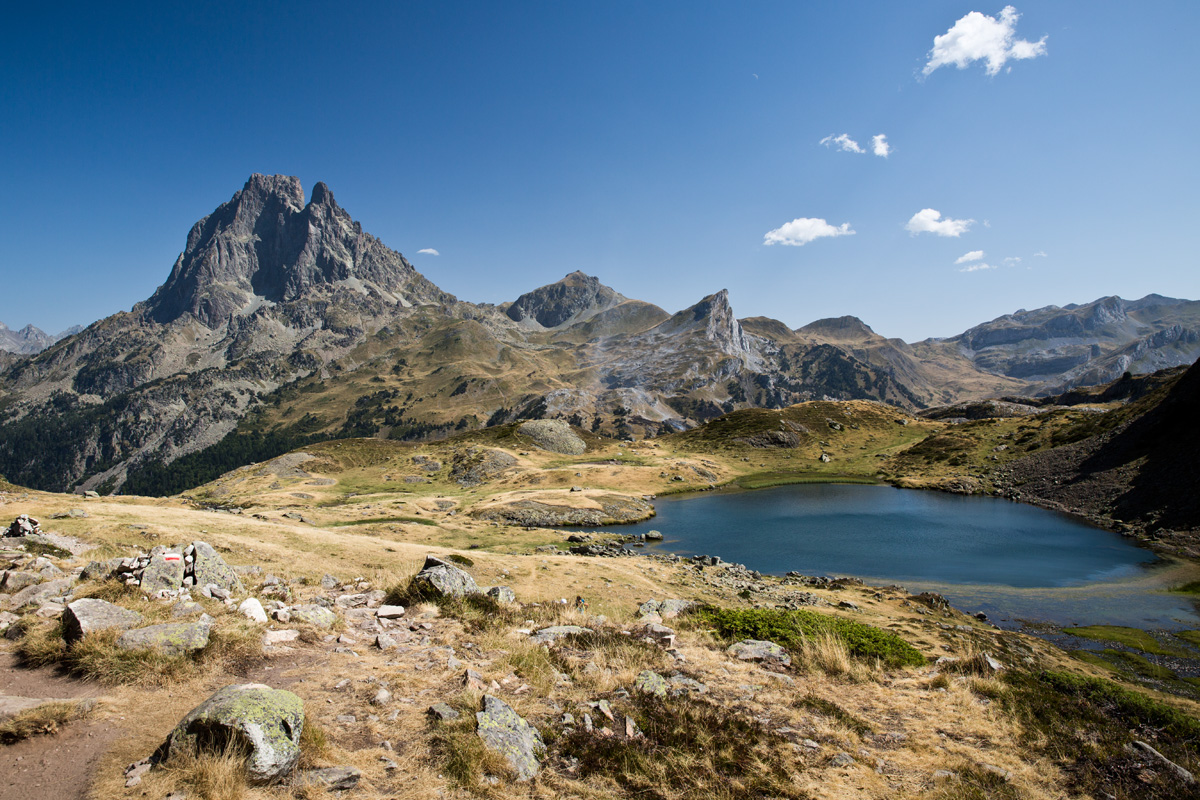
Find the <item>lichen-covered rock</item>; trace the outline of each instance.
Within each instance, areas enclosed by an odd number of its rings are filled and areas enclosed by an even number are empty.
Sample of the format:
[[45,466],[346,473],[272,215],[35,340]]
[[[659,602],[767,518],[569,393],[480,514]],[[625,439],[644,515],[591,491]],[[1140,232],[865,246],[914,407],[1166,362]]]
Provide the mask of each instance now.
[[129,630],[142,622],[143,616],[137,612],[103,600],[92,598],[83,598],[67,605],[62,615],[63,637],[68,644],[73,643],[89,633],[106,629]]
[[428,555],[422,569],[413,579],[414,588],[424,597],[435,598],[446,596],[457,597],[479,593],[478,586],[470,574],[450,563]]
[[487,589],[486,594],[500,603],[505,604],[511,604],[516,602],[515,592],[509,586],[495,586]]
[[537,630],[530,640],[540,644],[551,644],[559,638],[569,635],[578,634],[593,633],[592,629],[574,625],[560,625],[556,626],[551,626]]
[[661,675],[651,670],[643,670],[638,676],[635,682],[635,689],[643,693],[663,697],[667,696],[668,686],[666,679]]
[[352,789],[357,785],[361,777],[361,772],[355,767],[327,767],[304,770],[300,772],[293,778],[291,785],[297,787],[307,787],[322,788],[328,791],[344,791]]
[[249,753],[246,763],[247,776],[251,784],[267,784],[286,776],[293,769],[299,758],[299,744],[304,722],[303,701],[293,693],[259,684],[229,685],[219,690],[185,716],[178,724],[164,745],[165,756],[203,751],[223,752],[229,745],[245,748]]
[[93,580],[102,580],[108,577],[114,566],[107,562],[95,561],[91,561],[80,572],[80,580],[86,581]]
[[787,666],[791,663],[790,657],[782,647],[770,641],[746,639],[736,643],[728,648],[727,652],[740,660],[771,663]]
[[126,631],[118,637],[116,644],[120,649],[131,650],[147,649],[170,655],[184,655],[202,649],[208,645],[211,626],[211,620],[205,614],[198,622],[182,623],[166,623]]
[[638,612],[640,616],[657,615],[663,619],[675,618],[682,612],[695,605],[693,601],[675,598],[660,601],[650,600],[639,606]]
[[523,422],[518,427],[518,432],[530,438],[536,446],[542,449],[557,453],[571,455],[580,455],[586,452],[586,443],[573,431],[568,423],[562,420],[552,419],[542,419]]
[[202,587],[210,584],[214,584],[230,592],[242,592],[242,585],[236,572],[230,568],[212,546],[202,541],[197,541],[192,543],[191,547],[194,560],[192,567],[196,585]]
[[291,620],[306,623],[322,629],[330,629],[337,620],[336,614],[323,606],[312,604],[293,606],[289,611]]
[[540,771],[540,761],[545,751],[545,745],[539,732],[502,700],[490,695],[484,695],[482,710],[476,713],[477,733],[487,748],[503,756],[515,773],[519,781],[529,781]]
[[62,578],[28,586],[14,594],[8,599],[7,604],[10,609],[19,610],[27,606],[40,605],[53,598],[61,596],[68,592],[73,582],[70,578]]
[[160,590],[175,591],[180,589],[184,578],[185,564],[181,554],[166,552],[153,555],[141,574],[140,588],[145,593],[155,596]]

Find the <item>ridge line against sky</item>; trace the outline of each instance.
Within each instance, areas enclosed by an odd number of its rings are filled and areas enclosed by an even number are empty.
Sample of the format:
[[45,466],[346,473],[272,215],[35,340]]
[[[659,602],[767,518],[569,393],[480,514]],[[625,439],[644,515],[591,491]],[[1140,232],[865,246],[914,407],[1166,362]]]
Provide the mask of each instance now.
[[623,293],[676,311],[725,286],[738,316],[770,316],[795,326],[852,313],[885,335],[913,340],[954,334],[1015,309],[1088,302],[1104,295],[1200,297],[1200,267],[1188,234],[1200,209],[1195,188],[1200,166],[1190,134],[1200,122],[1189,33],[1200,27],[1200,3],[1166,2],[1132,12],[1126,4],[1052,2],[1015,6],[966,3],[711,6],[615,3],[600,7],[449,2],[428,8],[368,3],[348,13],[305,2],[175,9],[146,4],[16,9],[3,36],[5,120],[0,125],[7,189],[0,203],[0,321],[57,331],[129,308],[165,280],[192,224],[231,196],[252,172],[300,175],[307,187],[324,180],[351,215],[445,290],[474,302],[502,302],[579,269]]

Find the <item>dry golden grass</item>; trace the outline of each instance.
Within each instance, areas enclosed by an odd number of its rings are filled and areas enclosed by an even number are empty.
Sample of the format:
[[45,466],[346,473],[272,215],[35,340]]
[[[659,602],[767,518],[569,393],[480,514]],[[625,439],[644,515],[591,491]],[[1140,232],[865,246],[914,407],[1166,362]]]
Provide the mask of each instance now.
[[73,721],[87,718],[94,710],[94,703],[90,701],[50,701],[26,710],[0,722],[0,744],[9,744],[35,736],[44,735],[53,736],[65,725]]

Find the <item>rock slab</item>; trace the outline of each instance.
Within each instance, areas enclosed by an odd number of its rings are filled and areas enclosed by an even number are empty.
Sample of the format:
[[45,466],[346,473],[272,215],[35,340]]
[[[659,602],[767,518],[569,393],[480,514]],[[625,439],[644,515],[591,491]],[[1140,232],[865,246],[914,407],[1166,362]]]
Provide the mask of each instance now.
[[503,756],[522,782],[530,780],[540,771],[540,760],[545,752],[545,745],[539,732],[502,700],[490,695],[484,695],[482,710],[476,713],[477,733],[487,748]]
[[108,629],[126,631],[140,624],[144,618],[139,613],[100,599],[84,598],[73,602],[67,605],[62,616],[63,638],[69,645],[93,632]]

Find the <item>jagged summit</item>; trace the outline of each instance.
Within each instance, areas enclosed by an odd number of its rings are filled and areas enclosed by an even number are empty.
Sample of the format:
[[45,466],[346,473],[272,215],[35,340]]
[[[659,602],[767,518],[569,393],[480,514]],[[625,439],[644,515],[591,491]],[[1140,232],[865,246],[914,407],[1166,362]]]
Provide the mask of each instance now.
[[718,346],[720,350],[729,355],[741,356],[750,352],[749,344],[742,326],[735,316],[728,299],[728,291],[724,289],[707,296],[694,305],[675,314],[655,330],[661,333],[678,333],[690,330],[702,330],[704,337]]
[[249,312],[266,302],[278,303],[298,300],[313,288],[344,282],[362,291],[375,290],[404,305],[454,301],[417,272],[407,260],[364,231],[336,202],[325,183],[317,183],[307,206],[298,177],[254,174],[233,197],[194,225],[168,279],[143,306],[154,321],[168,323],[189,312],[209,328],[216,328],[231,316]]
[[59,339],[68,334],[64,333],[57,337],[53,336],[30,324],[16,331],[11,330],[8,326],[0,321],[0,350],[25,355],[37,353],[49,346]]
[[553,328],[584,321],[620,304],[628,299],[601,283],[599,279],[579,271],[574,271],[558,281],[521,295],[507,310],[507,316],[517,322],[534,322],[545,328]]

